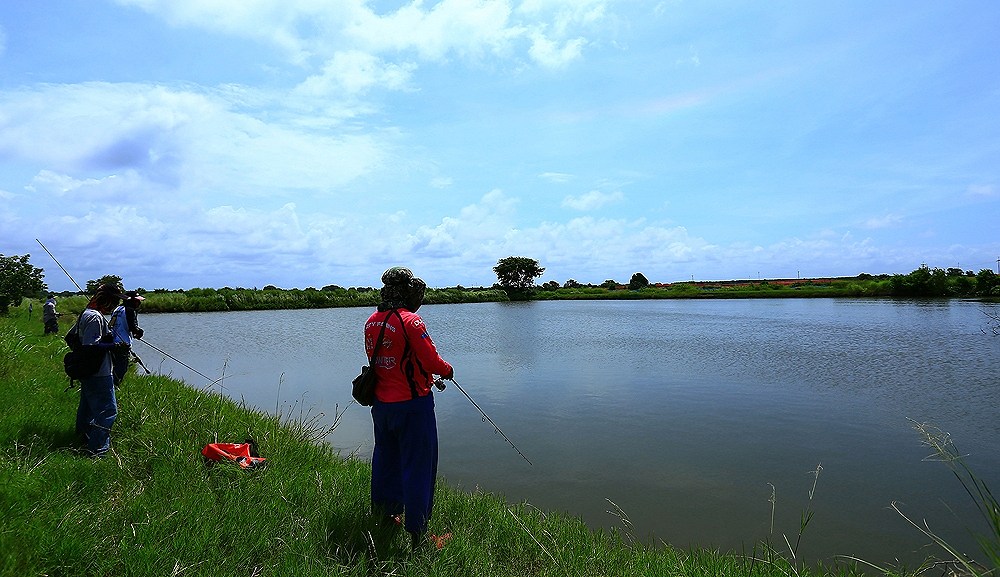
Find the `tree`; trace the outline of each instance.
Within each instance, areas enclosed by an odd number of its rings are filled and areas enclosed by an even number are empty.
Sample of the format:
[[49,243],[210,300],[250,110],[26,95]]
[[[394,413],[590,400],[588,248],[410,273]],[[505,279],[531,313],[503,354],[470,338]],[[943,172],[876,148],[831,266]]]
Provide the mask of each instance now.
[[1000,275],[995,274],[991,269],[983,269],[976,275],[976,291],[979,296],[996,296],[1000,295]]
[[633,274],[629,283],[629,290],[637,290],[648,287],[650,283],[646,277],[640,272],[637,272]]
[[498,278],[498,285],[505,290],[523,291],[533,287],[536,278],[542,275],[545,269],[539,266],[538,260],[525,257],[510,256],[499,260],[497,264],[493,269]]
[[44,274],[43,270],[28,263],[30,255],[18,256],[5,256],[0,253],[0,314],[7,314],[10,305],[18,305],[23,297],[37,296],[45,291],[47,287],[43,281]]
[[100,279],[87,281],[86,286],[86,290],[87,294],[92,295],[96,293],[97,289],[102,285],[108,284],[114,286],[123,287],[122,281],[122,277],[115,275],[103,275]]

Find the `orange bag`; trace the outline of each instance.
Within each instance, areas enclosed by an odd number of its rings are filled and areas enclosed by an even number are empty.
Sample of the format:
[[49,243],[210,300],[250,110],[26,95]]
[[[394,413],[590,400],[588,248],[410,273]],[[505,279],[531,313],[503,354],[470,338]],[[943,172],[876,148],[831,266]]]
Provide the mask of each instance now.
[[224,461],[232,461],[238,464],[240,467],[245,469],[262,467],[265,463],[266,459],[259,456],[256,449],[256,444],[248,439],[248,442],[242,443],[211,443],[206,445],[202,450],[202,454],[205,458],[207,463],[211,464],[215,462]]

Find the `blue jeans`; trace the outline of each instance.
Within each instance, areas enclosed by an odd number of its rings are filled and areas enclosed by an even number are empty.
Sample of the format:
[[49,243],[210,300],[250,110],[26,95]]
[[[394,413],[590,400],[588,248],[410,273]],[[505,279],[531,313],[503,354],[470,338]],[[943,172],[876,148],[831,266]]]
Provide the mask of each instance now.
[[376,402],[371,411],[373,419],[375,443],[372,460],[371,498],[373,511],[387,515],[393,515],[405,512],[405,528],[408,532],[421,535],[426,531],[432,511],[438,460],[438,441],[433,396],[429,395],[408,401],[392,403]]
[[113,377],[109,375],[86,378],[80,381],[80,401],[77,413],[76,424],[76,432],[86,436],[88,449],[91,455],[99,457],[104,455],[110,448],[110,433],[117,416],[117,403],[115,395]]

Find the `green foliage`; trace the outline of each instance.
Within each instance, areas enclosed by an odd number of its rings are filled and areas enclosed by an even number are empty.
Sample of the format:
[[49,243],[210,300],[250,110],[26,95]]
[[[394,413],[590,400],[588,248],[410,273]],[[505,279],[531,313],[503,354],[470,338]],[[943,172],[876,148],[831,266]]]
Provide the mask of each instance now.
[[43,281],[44,274],[42,269],[29,264],[30,255],[16,256],[18,255],[5,256],[0,252],[0,314],[7,314],[10,305],[19,305],[23,297],[40,297],[47,287]]
[[498,285],[504,289],[525,290],[534,286],[535,279],[542,275],[545,269],[539,266],[538,260],[523,257],[510,256],[499,260],[497,264],[493,269],[498,278]]
[[890,292],[891,296],[914,297],[985,297],[1000,296],[1000,280],[992,270],[984,269],[974,276],[969,273],[964,273],[959,269],[930,268],[924,264],[920,267],[907,275],[893,275],[890,279]]
[[88,280],[85,289],[89,295],[93,295],[101,285],[110,285],[119,287],[121,291],[124,290],[123,279],[117,275],[111,275],[109,274],[95,280]]
[[638,290],[646,287],[650,284],[647,278],[640,272],[635,272],[632,276],[628,285],[630,290]]

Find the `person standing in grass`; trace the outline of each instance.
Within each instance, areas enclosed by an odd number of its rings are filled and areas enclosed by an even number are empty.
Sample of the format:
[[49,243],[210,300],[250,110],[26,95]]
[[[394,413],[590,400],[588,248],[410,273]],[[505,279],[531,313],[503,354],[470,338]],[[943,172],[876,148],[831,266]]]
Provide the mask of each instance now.
[[144,298],[135,291],[126,291],[123,296],[123,302],[112,311],[110,326],[113,333],[114,342],[119,345],[112,352],[112,369],[115,386],[119,386],[123,380],[128,370],[130,359],[132,338],[142,339],[143,331],[138,325],[137,318],[137,311]]
[[[376,372],[375,403],[371,409],[375,442],[372,461],[371,502],[373,513],[389,524],[399,522],[401,514],[413,548],[423,544],[432,512],[438,460],[438,440],[433,396],[430,390],[437,374],[449,380],[455,371],[439,354],[421,318],[416,312],[422,303],[426,284],[405,267],[392,267],[382,275],[381,303],[365,324],[364,333],[365,350]],[[380,349],[374,350],[384,324],[385,329]]]
[[117,401],[115,395],[110,352],[117,346],[113,341],[113,335],[104,316],[112,311],[121,299],[120,289],[115,286],[106,284],[99,287],[78,320],[75,329],[79,336],[82,347],[88,354],[104,357],[95,373],[88,377],[80,379],[80,399],[76,420],[76,433],[86,438],[88,454],[93,457],[103,457],[110,448],[110,433],[117,416]]
[[54,334],[58,332],[58,318],[59,314],[56,310],[56,300],[54,295],[50,294],[49,293],[47,301],[43,304],[43,314],[42,318],[44,327],[44,334]]

